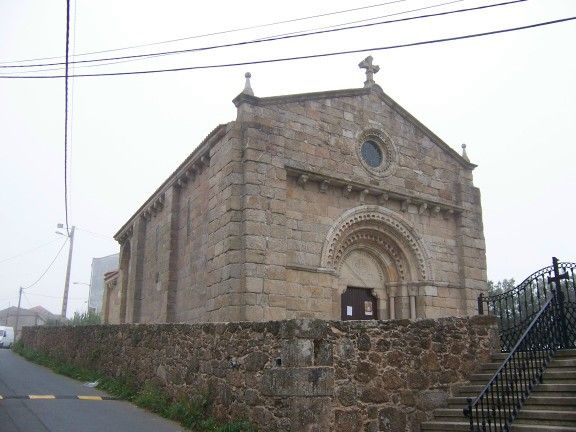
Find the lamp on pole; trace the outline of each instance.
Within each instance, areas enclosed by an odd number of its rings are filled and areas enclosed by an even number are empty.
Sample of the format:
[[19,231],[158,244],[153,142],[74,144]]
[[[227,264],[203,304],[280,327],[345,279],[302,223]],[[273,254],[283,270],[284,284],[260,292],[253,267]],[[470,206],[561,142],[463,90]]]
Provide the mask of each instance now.
[[[72,226],[69,233],[65,234],[57,231],[58,234],[64,235],[68,237],[70,241],[68,259],[63,297],[61,316],[66,319],[67,306],[70,281],[70,275],[72,259],[73,247],[74,238],[75,226]],[[56,228],[63,228],[63,224],[58,224]]]
[[[89,291],[88,296],[88,300],[87,300],[82,303],[88,304],[89,302],[91,286],[91,284],[89,283],[75,281],[74,283],[73,281],[73,285],[84,285],[88,287]],[[87,306],[87,312],[89,308]]]

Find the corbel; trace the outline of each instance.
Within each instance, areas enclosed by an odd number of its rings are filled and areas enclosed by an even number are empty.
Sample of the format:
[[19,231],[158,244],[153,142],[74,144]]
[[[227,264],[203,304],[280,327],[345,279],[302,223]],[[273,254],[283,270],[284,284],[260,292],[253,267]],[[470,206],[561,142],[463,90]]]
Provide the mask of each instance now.
[[185,176],[181,176],[176,182],[176,186],[179,188],[184,188],[187,182],[187,180]]
[[329,180],[322,180],[320,184],[320,192],[322,193],[326,193],[330,182]]
[[307,175],[303,174],[298,177],[298,185],[304,188],[305,184],[308,182],[309,178]]
[[367,195],[369,195],[370,191],[367,189],[365,189],[360,192],[360,202],[364,202]]
[[407,212],[408,210],[408,208],[411,202],[410,199],[403,199],[401,202],[401,211],[403,212]]
[[348,184],[349,185],[345,185],[345,187],[343,189],[343,194],[345,197],[349,197],[353,189],[352,185]]

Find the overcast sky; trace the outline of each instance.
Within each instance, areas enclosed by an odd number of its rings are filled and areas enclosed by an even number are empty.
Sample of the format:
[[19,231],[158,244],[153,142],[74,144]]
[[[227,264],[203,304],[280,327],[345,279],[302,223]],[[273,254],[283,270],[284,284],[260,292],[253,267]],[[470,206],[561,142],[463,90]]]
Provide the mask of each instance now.
[[[573,237],[576,146],[576,20],[563,23],[499,35],[402,49],[370,51],[381,70],[374,78],[383,90],[456,150],[465,142],[470,160],[478,165],[473,177],[482,194],[489,279],[515,278],[517,282],[549,263],[553,254],[566,262],[576,260]],[[369,53],[357,53],[319,59],[156,74],[71,79],[69,175],[70,182],[69,223],[76,226],[71,282],[89,283],[91,259],[118,252],[119,247],[111,237],[216,125],[236,119],[232,100],[243,88],[245,71],[252,72],[252,86],[257,97],[362,87],[365,73],[356,66]],[[379,21],[491,4],[499,1],[404,0],[351,12],[204,37],[191,37],[377,4],[378,0],[346,1],[226,1],[214,2],[126,0],[72,0],[71,52],[77,60],[202,47],[250,40],[400,13]],[[64,79],[0,79],[0,174],[2,205],[0,212],[0,309],[18,303],[18,286],[29,286],[44,272],[60,248],[64,237],[55,234],[56,224],[64,221]],[[240,62],[378,47],[491,31],[576,16],[576,0],[533,0],[486,10],[277,41],[90,67],[73,67],[72,74],[172,68]],[[0,64],[20,60],[60,57],[29,62],[35,64],[58,61],[65,51],[66,10],[64,1],[0,0]],[[23,298],[24,308],[40,304],[55,313],[60,313],[68,249],[66,245],[48,272]],[[71,285],[68,315],[86,309],[87,285]],[[32,75],[29,70],[48,69],[42,75],[62,74],[57,66],[1,70],[2,74]],[[84,56],[79,54],[160,42],[187,37],[182,41]]]

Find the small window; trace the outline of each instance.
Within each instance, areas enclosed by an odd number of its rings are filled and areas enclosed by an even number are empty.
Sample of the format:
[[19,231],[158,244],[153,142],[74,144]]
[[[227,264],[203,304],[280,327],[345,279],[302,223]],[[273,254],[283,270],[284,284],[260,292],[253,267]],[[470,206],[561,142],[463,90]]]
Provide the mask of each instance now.
[[370,166],[374,168],[378,167],[381,165],[383,158],[382,152],[379,145],[372,141],[368,140],[363,143],[361,150],[362,156],[366,163]]

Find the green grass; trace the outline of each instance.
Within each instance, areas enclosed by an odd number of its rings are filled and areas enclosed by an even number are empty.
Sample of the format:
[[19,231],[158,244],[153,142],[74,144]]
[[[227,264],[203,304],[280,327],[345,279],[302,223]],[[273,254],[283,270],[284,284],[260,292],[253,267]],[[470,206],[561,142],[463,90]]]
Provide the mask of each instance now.
[[182,398],[178,400],[173,400],[159,388],[150,383],[139,386],[133,377],[125,376],[118,378],[110,378],[96,372],[70,365],[49,356],[26,347],[19,341],[14,344],[12,348],[14,352],[33,362],[47,367],[60,374],[82,381],[99,382],[97,387],[118,398],[130,401],[138,406],[148,410],[168,419],[175,421],[195,432],[256,432],[256,428],[245,421],[236,421],[223,424],[219,423],[209,415],[211,407],[209,395],[200,394],[193,398]]

